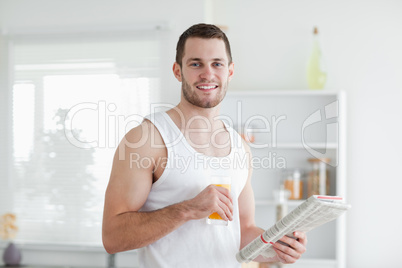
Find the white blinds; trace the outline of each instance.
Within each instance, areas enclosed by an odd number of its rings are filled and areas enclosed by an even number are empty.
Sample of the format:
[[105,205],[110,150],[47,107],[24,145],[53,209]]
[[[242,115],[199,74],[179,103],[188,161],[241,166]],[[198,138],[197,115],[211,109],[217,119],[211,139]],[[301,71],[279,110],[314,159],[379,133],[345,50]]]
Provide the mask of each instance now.
[[8,185],[12,194],[13,211],[17,214],[19,227],[18,240],[23,242],[92,245],[101,245],[101,225],[104,194],[109,177],[114,151],[126,131],[140,123],[142,117],[150,112],[150,101],[158,101],[159,86],[160,42],[157,33],[147,37],[134,36],[130,38],[71,38],[40,40],[17,41],[12,44],[14,85],[12,91],[12,139],[13,157],[11,173],[13,183]]

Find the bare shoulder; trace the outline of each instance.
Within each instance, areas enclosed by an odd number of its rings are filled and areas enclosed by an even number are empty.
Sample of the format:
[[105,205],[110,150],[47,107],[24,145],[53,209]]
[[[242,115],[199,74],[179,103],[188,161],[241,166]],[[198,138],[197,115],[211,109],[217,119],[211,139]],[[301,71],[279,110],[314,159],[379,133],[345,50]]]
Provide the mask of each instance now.
[[121,141],[116,151],[115,160],[120,160],[127,161],[128,158],[132,160],[138,157],[142,157],[146,158],[155,159],[163,155],[163,151],[167,151],[161,135],[155,126],[148,120],[144,120],[140,125],[130,130],[124,137]]
[[158,159],[165,157],[166,151],[161,135],[150,121],[144,120],[140,125],[130,130],[121,141],[117,149],[113,160],[113,164],[109,182],[106,192],[105,201],[105,210],[114,215],[130,211],[138,211],[146,201],[154,180],[154,173],[157,168],[156,163],[160,162]]
[[244,147],[245,151],[246,154],[249,159],[250,162],[251,160],[252,154],[251,149],[248,143],[243,139],[242,138],[242,143]]

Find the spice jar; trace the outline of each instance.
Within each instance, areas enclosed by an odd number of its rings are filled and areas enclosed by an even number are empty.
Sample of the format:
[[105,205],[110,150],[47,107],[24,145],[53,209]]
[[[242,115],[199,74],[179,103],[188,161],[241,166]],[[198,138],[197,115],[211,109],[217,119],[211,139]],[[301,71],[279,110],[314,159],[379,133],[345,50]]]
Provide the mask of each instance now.
[[312,169],[309,173],[308,180],[308,197],[312,196],[313,195],[328,195],[329,193],[329,170],[327,169],[327,165],[330,161],[330,159],[328,158],[311,158],[307,160],[312,164]]
[[303,198],[303,188],[302,171],[299,169],[293,169],[295,170],[286,171],[285,173],[284,184],[284,188],[290,192],[289,200],[299,200]]

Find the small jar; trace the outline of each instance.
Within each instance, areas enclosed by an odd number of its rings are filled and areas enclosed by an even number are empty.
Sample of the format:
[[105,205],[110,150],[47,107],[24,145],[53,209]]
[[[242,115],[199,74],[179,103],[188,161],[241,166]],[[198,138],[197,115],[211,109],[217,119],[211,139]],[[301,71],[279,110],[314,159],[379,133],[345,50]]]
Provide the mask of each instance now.
[[284,183],[284,188],[290,192],[289,200],[299,200],[303,198],[303,182],[302,178],[303,172],[299,169],[295,169],[293,170],[287,171],[285,172]]
[[312,164],[312,168],[309,173],[308,180],[308,197],[315,195],[329,195],[330,190],[329,183],[329,170],[327,169],[327,165],[331,160],[328,158],[311,158],[307,160]]

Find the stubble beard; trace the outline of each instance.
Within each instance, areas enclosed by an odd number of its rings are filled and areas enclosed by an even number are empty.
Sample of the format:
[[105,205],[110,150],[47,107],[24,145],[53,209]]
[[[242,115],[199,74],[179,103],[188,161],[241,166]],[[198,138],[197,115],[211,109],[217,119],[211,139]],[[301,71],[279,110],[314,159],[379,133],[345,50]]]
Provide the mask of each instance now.
[[228,83],[227,82],[218,87],[219,92],[216,93],[216,97],[214,99],[206,101],[204,101],[193,91],[192,93],[191,87],[182,75],[182,92],[185,99],[190,103],[195,106],[202,108],[211,108],[215,107],[221,103],[225,96],[226,95]]

